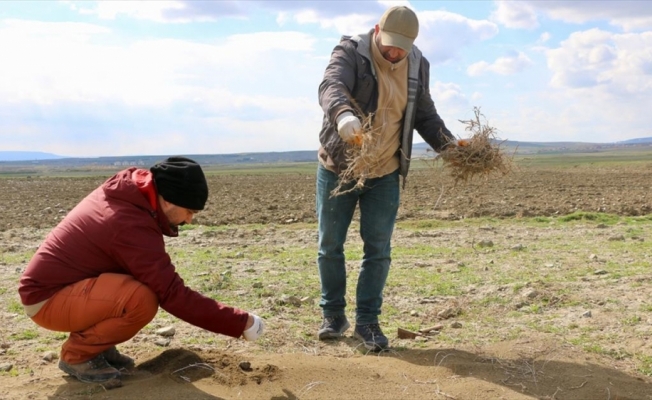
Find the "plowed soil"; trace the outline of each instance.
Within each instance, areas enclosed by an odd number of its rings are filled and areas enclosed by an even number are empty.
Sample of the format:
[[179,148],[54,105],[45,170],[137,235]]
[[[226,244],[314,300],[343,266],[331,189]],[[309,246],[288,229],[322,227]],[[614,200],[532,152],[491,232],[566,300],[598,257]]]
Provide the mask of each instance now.
[[[633,216],[649,214],[652,210],[652,163],[640,166],[600,168],[591,167],[538,169],[529,168],[518,170],[499,179],[477,180],[456,184],[445,175],[432,169],[418,169],[411,172],[402,196],[398,219],[456,219],[485,216],[500,218],[530,216],[560,216],[578,211],[597,212]],[[210,194],[206,209],[196,216],[195,223],[203,225],[248,224],[284,224],[300,222],[315,222],[315,183],[313,175],[288,173],[276,175],[208,175]],[[17,227],[44,228],[52,227],[87,194],[103,182],[106,178],[36,178],[0,179],[0,231]]]

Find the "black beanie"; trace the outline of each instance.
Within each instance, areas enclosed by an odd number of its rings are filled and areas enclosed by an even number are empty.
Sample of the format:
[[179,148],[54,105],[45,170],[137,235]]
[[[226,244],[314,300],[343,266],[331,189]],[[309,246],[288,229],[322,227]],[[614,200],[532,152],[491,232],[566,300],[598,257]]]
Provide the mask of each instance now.
[[150,168],[157,186],[158,193],[167,201],[175,205],[192,210],[203,210],[208,197],[208,185],[201,167],[194,160],[179,156],[174,156],[156,164]]

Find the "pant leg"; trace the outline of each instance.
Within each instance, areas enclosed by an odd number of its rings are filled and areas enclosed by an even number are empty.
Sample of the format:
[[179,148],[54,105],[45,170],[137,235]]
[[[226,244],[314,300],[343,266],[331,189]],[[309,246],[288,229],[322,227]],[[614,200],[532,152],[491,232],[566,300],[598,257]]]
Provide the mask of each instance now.
[[98,277],[84,280],[64,288],[47,301],[40,311],[32,318],[37,324],[47,329],[57,331],[70,332],[70,336],[62,346],[61,359],[69,364],[77,364],[91,359],[114,345],[127,341],[134,336],[148,323],[154,318],[158,309],[158,300],[155,294],[145,285],[136,280],[132,276],[120,274],[103,274]]
[[361,324],[377,323],[381,309],[383,299],[382,295],[389,271],[391,260],[391,241],[400,200],[399,173],[396,171],[385,176],[368,180],[360,197],[360,232],[364,245],[364,253],[356,290],[356,323]]
[[316,207],[319,224],[318,255],[318,266],[321,284],[321,298],[320,305],[324,316],[332,316],[343,315],[346,305],[345,295],[346,291],[346,272],[344,250],[344,245],[349,227],[357,204],[358,195],[355,191],[331,198],[331,192],[337,185],[339,177],[319,164],[317,174]]

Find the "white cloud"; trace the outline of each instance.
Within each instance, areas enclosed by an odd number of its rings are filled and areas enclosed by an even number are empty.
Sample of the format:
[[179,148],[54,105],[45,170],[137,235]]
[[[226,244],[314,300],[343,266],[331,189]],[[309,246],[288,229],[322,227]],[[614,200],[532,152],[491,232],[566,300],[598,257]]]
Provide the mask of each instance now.
[[615,34],[597,29],[592,29],[587,31],[573,33],[566,41],[562,42],[559,48],[549,50],[547,54],[549,67],[553,73],[552,83],[553,87],[570,89],[600,87],[603,92],[618,96],[644,93],[651,94],[652,88],[652,32],[647,32],[640,34]]
[[652,126],[652,115],[649,111],[649,100],[652,95],[652,32],[616,34],[596,28],[572,34],[556,48],[547,50],[548,66],[553,75],[549,87],[543,92],[524,92],[510,109],[505,109],[498,114],[497,124],[506,132],[507,138],[514,140],[539,141],[578,141],[603,143],[650,136],[649,126]]
[[512,75],[521,71],[534,64],[528,56],[521,52],[509,56],[501,57],[490,64],[484,61],[472,64],[467,69],[468,76],[476,77],[484,74],[487,72],[492,72],[501,75]]
[[502,0],[498,1],[495,1],[496,8],[491,14],[490,19],[508,28],[531,29],[535,29],[539,27],[539,23],[537,17],[534,7],[524,1],[511,1]]
[[[49,151],[72,156],[156,152],[156,146],[169,147],[182,137],[180,148],[202,148],[209,152],[217,152],[209,143],[221,140],[221,147],[232,152],[247,148],[282,150],[299,146],[316,149],[321,113],[314,95],[323,71],[324,61],[313,57],[315,38],[302,32],[260,32],[230,36],[213,44],[199,43],[176,39],[138,40],[123,44],[107,44],[107,29],[89,24],[57,23],[37,23],[14,20],[0,25],[0,46],[3,50],[3,61],[0,65],[0,105],[1,111],[0,138],[4,148],[21,150],[17,146],[33,146],[39,140],[27,140],[27,134],[56,138]],[[292,131],[292,139],[281,140],[281,135]],[[211,125],[206,121],[219,121],[221,125]],[[153,145],[143,150],[143,142]],[[305,136],[304,130],[315,133]]]
[[543,32],[539,37],[539,38],[537,41],[538,44],[542,44],[546,43],[551,39],[552,35],[548,32]]
[[597,20],[609,21],[610,24],[620,27],[626,31],[646,29],[652,28],[652,3],[648,1],[626,0],[620,0],[616,1],[601,1],[598,3],[583,1],[528,1],[529,4],[547,14],[552,18],[567,22],[580,23]]
[[496,24],[489,21],[470,19],[459,14],[443,11],[424,11],[418,13],[420,24],[420,32],[415,42],[433,64],[444,62],[455,58],[464,47],[492,38],[499,33]]
[[554,20],[578,24],[586,23],[592,21],[607,21],[612,25],[620,28],[627,32],[652,29],[652,2],[635,0],[599,1],[600,2],[588,1],[527,0],[517,1],[501,0],[496,2],[496,9],[492,14],[492,19],[510,28],[534,29],[539,26],[538,14],[542,14]]
[[100,1],[93,3],[82,1],[69,1],[71,9],[83,14],[92,14],[101,19],[113,20],[123,16],[135,19],[148,20],[165,23],[184,23],[210,21],[215,21],[224,18],[247,18],[251,16],[253,10],[260,9],[278,13],[277,21],[281,23],[294,18],[300,21],[310,14],[319,20],[336,20],[345,14],[366,14],[372,18],[378,18],[386,8],[384,3],[401,4],[408,2],[358,2],[354,1],[346,3],[346,13],[342,12],[341,2],[312,1],[237,1],[231,0],[209,1],[183,0],[157,1],[113,0],[111,1]]
[[[113,101],[136,105],[166,105],[174,101],[180,101],[210,90],[220,90],[223,86],[249,82],[254,75],[260,77],[261,65],[270,71],[288,62],[282,55],[289,53],[309,53],[316,39],[300,32],[260,32],[243,35],[234,35],[219,44],[203,44],[171,39],[137,41],[122,46],[101,44],[92,39],[107,33],[106,29],[87,24],[57,23],[35,23],[27,21],[13,21],[0,30],[0,45],[5,55],[4,63],[0,63],[0,94],[2,98],[48,104],[57,101]],[[233,67],[236,59],[238,68]]]

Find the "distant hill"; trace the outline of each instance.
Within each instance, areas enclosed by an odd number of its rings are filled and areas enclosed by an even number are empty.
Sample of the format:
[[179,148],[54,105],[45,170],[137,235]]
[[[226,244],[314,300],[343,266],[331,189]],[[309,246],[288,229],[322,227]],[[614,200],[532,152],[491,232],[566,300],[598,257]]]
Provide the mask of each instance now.
[[[130,166],[150,166],[168,156],[163,155],[110,156],[89,158],[73,158],[40,152],[0,151],[0,171],[21,167],[36,168],[42,167],[67,168],[78,168],[82,167],[99,168],[111,168]],[[614,149],[623,148],[627,149],[652,146],[652,137],[646,137],[611,143],[561,142],[541,142],[499,141],[501,148],[511,153],[524,155],[533,154],[589,153],[607,151]],[[233,165],[306,162],[317,162],[317,149],[300,151],[221,154],[208,154],[186,155],[203,165]],[[417,143],[413,145],[412,158],[427,157],[434,154],[426,143]]]
[[[501,140],[496,141],[503,148],[518,154],[540,154],[576,152],[580,153],[595,152],[618,148],[625,148],[643,146],[652,146],[652,137],[638,138],[619,142],[607,143],[567,142],[532,142]],[[424,155],[428,152],[429,146],[425,143],[418,143],[413,146],[413,157]]]
[[646,137],[644,138],[638,138],[626,140],[625,141],[615,142],[618,144],[637,144],[652,143],[652,137]]
[[50,160],[66,158],[66,157],[49,153],[39,152],[17,151],[0,151],[0,161],[19,161],[42,160]]

